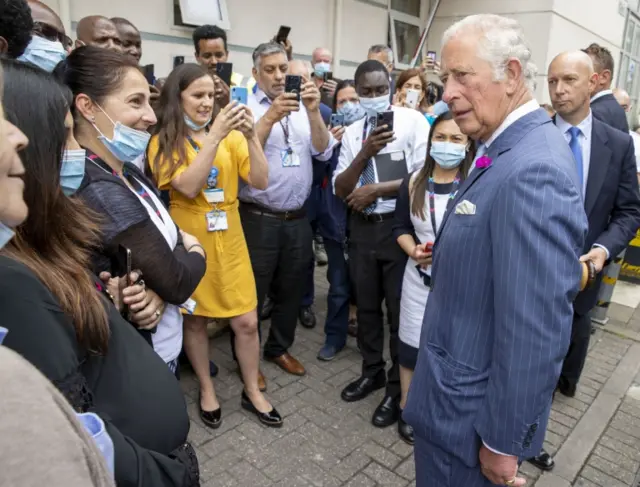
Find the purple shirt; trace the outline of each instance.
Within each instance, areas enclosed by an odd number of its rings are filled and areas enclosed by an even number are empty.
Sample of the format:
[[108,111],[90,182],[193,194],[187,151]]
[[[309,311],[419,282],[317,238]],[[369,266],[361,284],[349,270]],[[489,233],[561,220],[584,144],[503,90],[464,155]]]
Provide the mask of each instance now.
[[[259,190],[242,183],[239,193],[240,201],[255,203],[273,211],[291,211],[301,209],[310,194],[313,176],[312,163],[312,156],[321,161],[327,161],[331,158],[335,141],[331,135],[327,149],[322,152],[315,149],[312,145],[310,125],[306,108],[301,104],[300,111],[292,113],[279,123],[274,124],[264,147],[264,152],[268,161],[269,171],[269,181],[267,190]],[[249,93],[248,105],[254,114],[257,122],[269,109],[271,102],[262,90],[257,89],[255,93]],[[282,152],[291,149],[299,159],[300,165],[296,167],[283,167]],[[288,143],[284,133],[288,131]]]

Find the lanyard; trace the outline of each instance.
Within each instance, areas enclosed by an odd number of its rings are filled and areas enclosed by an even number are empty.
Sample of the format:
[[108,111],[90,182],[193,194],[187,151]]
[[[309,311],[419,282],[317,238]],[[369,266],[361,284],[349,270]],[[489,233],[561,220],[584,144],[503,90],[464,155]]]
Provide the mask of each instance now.
[[[367,131],[368,127],[369,119],[370,118],[366,117],[365,122],[363,126],[362,145],[364,146],[368,137]],[[372,132],[376,127],[376,119],[372,117],[371,130]]]
[[283,119],[285,123],[281,120],[279,123],[283,131],[286,145],[289,151],[291,150],[291,146],[289,136],[290,136],[289,125],[289,116],[287,116]]
[[[153,210],[163,223],[164,220],[156,204],[142,184],[131,174],[127,170],[125,166],[123,169],[123,178],[127,180],[132,188]],[[86,158],[107,173],[111,172],[112,175],[119,178],[118,173],[113,170],[109,171],[102,166],[97,160],[98,156],[94,154],[91,155]]]
[[[428,180],[428,189],[430,212],[430,217],[434,234],[437,235],[437,230],[435,214],[435,184],[434,180],[431,175]],[[449,197],[450,200],[454,199],[456,193],[458,189],[460,181],[460,173],[458,173],[455,178]]]

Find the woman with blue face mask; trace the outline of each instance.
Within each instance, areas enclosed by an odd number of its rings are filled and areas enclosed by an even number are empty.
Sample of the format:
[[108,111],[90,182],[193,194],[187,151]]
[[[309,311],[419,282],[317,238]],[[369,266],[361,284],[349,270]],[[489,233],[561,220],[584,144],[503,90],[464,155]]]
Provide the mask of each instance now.
[[[197,485],[197,463],[192,460],[193,449],[186,444],[189,422],[183,395],[174,375],[139,333],[137,324],[126,320],[121,313],[123,300],[129,307],[128,314],[137,315],[143,308],[153,320],[157,304],[141,284],[107,287],[97,275],[104,267],[94,268],[94,256],[104,244],[100,224],[106,222],[108,230],[109,216],[95,211],[78,198],[78,187],[87,182],[81,176],[81,158],[67,153],[74,145],[68,112],[73,100],[72,93],[43,70],[22,62],[1,60],[5,72],[4,93],[7,118],[30,138],[30,144],[19,154],[25,169],[19,182],[15,178],[22,173],[17,165],[10,173],[13,187],[6,188],[0,171],[0,211],[2,215],[5,194],[11,192],[14,201],[8,208],[14,216],[3,221],[14,227],[27,214],[16,190],[25,185],[24,197],[29,209],[29,219],[14,228],[16,236],[0,250],[0,307],[3,313],[2,326],[8,329],[3,345],[17,352],[37,367],[61,392],[78,413],[92,412],[100,418],[94,433],[117,485],[189,487]],[[112,75],[117,72],[114,66],[100,60]],[[6,153],[3,143],[0,153],[0,166]],[[90,75],[101,77],[99,68]]]
[[[432,249],[448,203],[454,196],[467,175],[475,156],[474,142],[461,132],[451,113],[446,111],[435,119],[430,132],[426,161],[421,169],[407,176],[400,187],[395,213],[394,238],[409,257],[405,269],[402,284],[398,351],[399,355],[401,390],[401,409],[405,406],[408,390],[416,363],[424,312],[429,295],[432,254]],[[400,418],[398,428],[401,439],[413,445],[413,429]]]
[[[132,268],[139,270],[148,289],[152,291],[153,302],[149,304],[151,313],[142,325],[137,322],[137,327],[145,330],[158,354],[173,372],[177,372],[177,361],[182,345],[182,319],[181,308],[190,309],[190,298],[206,270],[205,251],[195,238],[180,231],[161,202],[156,186],[131,162],[145,154],[150,137],[147,129],[157,121],[149,102],[150,98],[148,83],[131,57],[104,49],[86,46],[77,49],[56,69],[56,73],[73,92],[74,134],[80,147],[86,151],[84,162],[84,179],[75,194],[101,216],[101,251],[94,254],[93,264],[96,271],[111,270],[111,275],[122,275],[122,252],[130,251]],[[69,172],[77,168],[76,164],[69,164]]]

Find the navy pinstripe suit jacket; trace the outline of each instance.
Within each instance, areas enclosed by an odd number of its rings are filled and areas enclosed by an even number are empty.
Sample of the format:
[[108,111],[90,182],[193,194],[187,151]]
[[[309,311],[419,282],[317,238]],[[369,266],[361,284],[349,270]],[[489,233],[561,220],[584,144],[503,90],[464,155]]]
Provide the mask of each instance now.
[[[493,161],[488,168],[474,170],[462,186],[445,217],[435,244],[432,276],[433,288],[426,307],[418,361],[403,418],[415,428],[415,436],[428,440],[470,467],[477,466],[480,441],[501,452],[525,458],[537,455],[542,446],[553,393],[569,343],[573,316],[573,301],[578,293],[581,270],[579,263],[587,231],[587,222],[573,156],[565,140],[543,110],[539,109],[517,120],[492,143],[487,154]],[[456,214],[455,207],[466,200],[476,205],[475,215]]]

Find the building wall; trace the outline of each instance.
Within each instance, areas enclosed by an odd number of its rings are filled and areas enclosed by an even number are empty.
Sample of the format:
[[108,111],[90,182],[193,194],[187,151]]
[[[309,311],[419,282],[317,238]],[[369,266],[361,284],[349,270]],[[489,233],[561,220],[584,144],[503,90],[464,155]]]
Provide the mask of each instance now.
[[467,15],[482,13],[494,13],[514,18],[522,24],[526,38],[532,50],[532,58],[538,69],[536,96],[540,102],[548,102],[549,98],[546,83],[546,74],[548,65],[555,56],[563,51],[584,48],[592,42],[598,42],[611,50],[615,60],[619,60],[619,54],[624,31],[625,17],[618,12],[618,0],[442,0],[440,7],[427,41],[430,50],[440,51],[442,34],[451,24]]
[[[244,74],[250,74],[252,66],[251,53],[258,44],[271,39],[276,33],[281,23],[292,28],[290,36],[296,57],[309,59],[314,48],[322,46],[333,48],[334,10],[335,0],[226,0],[231,26],[228,35],[230,58],[235,70]],[[124,16],[140,29],[143,39],[143,64],[155,64],[157,76],[164,76],[172,70],[173,56],[185,56],[187,61],[193,61],[192,29],[173,25],[173,0],[68,0],[70,4],[70,19],[73,30],[81,18],[89,15]],[[387,43],[388,15],[385,0],[343,0],[343,13],[340,25],[341,34],[339,40],[342,63],[333,69],[337,77],[352,76],[356,66],[365,59],[369,45]],[[48,5],[60,13],[60,0],[44,0]]]

